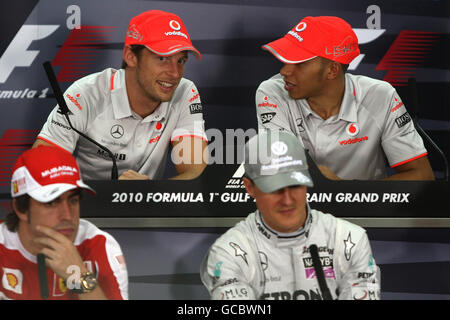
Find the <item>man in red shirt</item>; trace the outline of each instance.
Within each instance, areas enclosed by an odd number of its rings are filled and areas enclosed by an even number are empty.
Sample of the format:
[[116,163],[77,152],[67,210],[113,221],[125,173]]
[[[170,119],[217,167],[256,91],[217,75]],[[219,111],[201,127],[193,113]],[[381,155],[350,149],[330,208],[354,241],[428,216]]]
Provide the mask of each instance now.
[[[83,189],[94,195],[93,190],[82,181],[78,165],[70,153],[60,148],[45,146],[39,146],[23,153],[18,159],[13,169],[11,184],[12,204],[13,210],[0,225],[0,299],[78,299],[82,300],[105,299],[128,299],[128,281],[127,270],[121,248],[115,239],[89,222],[80,218],[80,197]],[[38,271],[38,255],[45,257],[46,270],[41,275]],[[39,283],[46,277],[48,283]]]

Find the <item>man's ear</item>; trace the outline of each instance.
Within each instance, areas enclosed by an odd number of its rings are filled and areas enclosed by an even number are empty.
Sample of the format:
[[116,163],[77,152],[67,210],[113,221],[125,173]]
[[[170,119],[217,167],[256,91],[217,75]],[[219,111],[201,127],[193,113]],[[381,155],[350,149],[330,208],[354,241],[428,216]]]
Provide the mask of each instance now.
[[19,219],[20,220],[26,222],[28,222],[28,212],[23,212],[19,210],[17,203],[17,199],[14,198],[12,202],[12,206],[14,211]]
[[245,177],[243,177],[243,182],[247,192],[252,198],[255,198],[255,187],[252,181],[249,179]]
[[337,78],[340,75],[342,68],[341,64],[334,61],[332,61],[328,64],[327,69],[328,69],[327,78],[329,80],[333,80]]
[[123,59],[129,67],[133,68],[137,66],[138,60],[138,58],[135,53],[131,50],[130,46],[125,45],[123,49]]

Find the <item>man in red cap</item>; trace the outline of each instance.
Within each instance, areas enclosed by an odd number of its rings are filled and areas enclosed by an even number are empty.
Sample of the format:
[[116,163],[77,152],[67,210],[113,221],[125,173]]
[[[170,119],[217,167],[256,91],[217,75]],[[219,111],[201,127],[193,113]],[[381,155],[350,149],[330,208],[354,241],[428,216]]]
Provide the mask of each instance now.
[[[305,18],[292,28],[284,37],[264,45],[263,48],[271,53],[284,64],[279,74],[260,84],[256,94],[256,105],[259,128],[282,129],[292,132],[299,138],[324,175],[331,179],[361,179],[434,180],[434,175],[427,157],[427,152],[421,138],[415,129],[410,117],[397,92],[389,83],[371,78],[346,73],[349,63],[360,54],[357,37],[349,24],[338,17],[319,16]],[[386,170],[386,158],[389,165],[397,172],[388,177]]]
[[[50,146],[39,146],[23,153],[17,160],[12,172],[11,187],[13,212],[8,214],[5,221],[0,223],[0,299],[49,299],[53,300],[70,299],[90,300],[99,299],[128,299],[128,281],[127,270],[121,248],[115,239],[89,222],[80,218],[80,197],[82,188],[94,194],[93,190],[82,181],[77,163],[71,154],[61,149]],[[39,254],[46,258],[42,273],[38,273]]]
[[[173,146],[172,159],[178,174],[174,179],[191,179],[199,176],[206,166],[203,151],[207,146],[200,96],[193,82],[183,78],[189,51],[201,59],[201,54],[193,45],[183,21],[175,14],[152,9],[132,18],[125,36],[122,69],[117,70],[110,68],[83,78],[77,81],[65,91],[64,97],[70,110],[69,116],[74,127],[99,143],[111,150],[117,162],[120,179],[156,179],[162,177],[170,144]],[[107,153],[73,131],[56,105],[43,127],[34,146],[45,144],[58,146],[74,154],[79,164],[85,179],[110,179],[111,159]]]

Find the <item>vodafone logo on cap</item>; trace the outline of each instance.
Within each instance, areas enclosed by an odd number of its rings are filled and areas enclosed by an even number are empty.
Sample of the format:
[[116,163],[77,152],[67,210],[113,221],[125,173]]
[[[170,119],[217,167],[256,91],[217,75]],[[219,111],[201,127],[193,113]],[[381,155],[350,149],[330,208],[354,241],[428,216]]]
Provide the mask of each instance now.
[[306,29],[307,25],[305,22],[300,22],[295,28],[296,31],[299,32],[304,31]]
[[172,20],[169,22],[169,26],[173,29],[177,31],[181,29],[181,27],[178,21],[174,20]]
[[357,124],[355,123],[351,123],[346,127],[346,131],[348,135],[352,136],[356,136],[359,132],[359,128]]

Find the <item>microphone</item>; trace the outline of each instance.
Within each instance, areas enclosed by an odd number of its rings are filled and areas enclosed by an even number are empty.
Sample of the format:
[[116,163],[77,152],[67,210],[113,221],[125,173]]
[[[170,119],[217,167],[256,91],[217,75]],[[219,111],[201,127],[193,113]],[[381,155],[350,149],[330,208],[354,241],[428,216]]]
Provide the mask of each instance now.
[[423,129],[418,122],[419,118],[419,106],[417,90],[416,79],[414,78],[408,78],[408,85],[409,97],[413,112],[413,121],[415,125],[418,130],[428,142],[432,145],[434,149],[438,151],[442,158],[444,163],[445,173],[445,181],[449,181],[449,168],[447,159],[443,151],[439,147],[432,139]]
[[103,150],[107,152],[111,159],[113,163],[111,174],[111,180],[118,180],[118,170],[116,161],[115,157],[111,151],[107,148],[73,127],[70,120],[68,114],[69,116],[70,111],[66,103],[62,92],[56,79],[56,77],[50,62],[46,60],[43,64],[45,70],[49,81],[54,93],[59,106],[62,113],[65,117],[71,128],[81,136],[96,145]]
[[41,253],[37,254],[38,271],[40,287],[41,298],[46,300],[49,296],[46,267],[45,260],[45,255]]
[[310,251],[314,269],[318,282],[320,290],[325,301],[326,300],[332,300],[332,296],[326,282],[325,278],[320,259],[318,254],[318,250],[317,245],[314,244],[310,245],[309,250]]

